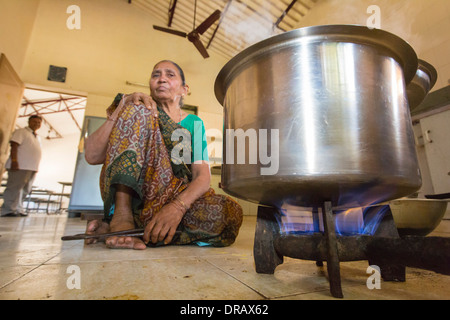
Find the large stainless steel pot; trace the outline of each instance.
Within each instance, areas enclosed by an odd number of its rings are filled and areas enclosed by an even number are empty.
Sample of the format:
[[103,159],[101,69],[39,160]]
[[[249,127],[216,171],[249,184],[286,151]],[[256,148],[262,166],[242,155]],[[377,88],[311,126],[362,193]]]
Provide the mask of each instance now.
[[[417,71],[418,61],[415,52],[405,41],[390,33],[360,26],[334,25],[302,28],[273,37],[256,44],[243,51],[226,64],[217,77],[215,85],[215,95],[224,108],[224,126],[225,130],[222,178],[223,189],[231,195],[262,204],[279,206],[286,201],[293,205],[310,206],[331,200],[335,207],[364,205],[402,197],[418,190],[421,182],[405,88]],[[248,134],[250,143],[243,144],[233,137]],[[245,164],[238,164],[239,157],[245,154]],[[261,158],[260,151],[269,157]],[[277,149],[279,157],[276,164]]]

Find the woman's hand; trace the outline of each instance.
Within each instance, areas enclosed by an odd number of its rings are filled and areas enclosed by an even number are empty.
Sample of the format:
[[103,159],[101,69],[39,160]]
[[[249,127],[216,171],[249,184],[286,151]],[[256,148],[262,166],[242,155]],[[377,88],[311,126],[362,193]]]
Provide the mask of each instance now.
[[178,226],[183,218],[185,213],[197,199],[207,192],[210,186],[210,173],[209,164],[206,162],[192,164],[192,169],[193,179],[187,188],[182,193],[177,196],[173,202],[167,204],[156,214],[152,218],[145,228],[143,239],[145,243],[151,242],[156,243],[164,240],[164,244],[168,244],[172,241]]
[[177,228],[183,217],[184,213],[182,209],[178,206],[173,203],[169,203],[162,208],[157,214],[155,214],[145,228],[143,239],[145,243],[151,242],[155,244],[164,240],[164,244],[170,244],[176,232]]
[[157,104],[150,95],[144,93],[138,92],[136,92],[129,95],[126,95],[124,100],[125,104],[129,103],[133,103],[135,105],[139,105],[143,104],[146,108],[150,110],[155,117],[158,117]]
[[133,103],[136,105],[144,104],[147,109],[151,110],[154,116],[158,118],[157,106],[156,102],[152,98],[152,97],[143,93],[135,93],[128,95],[124,95],[119,104],[108,118],[106,122],[86,139],[85,140],[85,159],[89,164],[94,165],[103,164],[106,158],[107,147],[110,135],[121,111],[127,103]]

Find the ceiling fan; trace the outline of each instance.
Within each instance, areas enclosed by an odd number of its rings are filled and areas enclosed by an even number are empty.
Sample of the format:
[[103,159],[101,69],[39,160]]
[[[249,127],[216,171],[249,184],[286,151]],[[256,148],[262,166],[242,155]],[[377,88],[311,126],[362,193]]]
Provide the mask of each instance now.
[[209,17],[196,28],[195,26],[197,1],[195,1],[194,14],[194,23],[193,30],[189,33],[184,32],[171,29],[154,25],[153,28],[156,30],[165,32],[179,36],[184,37],[194,44],[194,45],[204,58],[208,58],[209,55],[206,49],[200,39],[200,35],[201,35],[205,32],[219,19],[221,15],[221,11],[219,10],[214,11]]

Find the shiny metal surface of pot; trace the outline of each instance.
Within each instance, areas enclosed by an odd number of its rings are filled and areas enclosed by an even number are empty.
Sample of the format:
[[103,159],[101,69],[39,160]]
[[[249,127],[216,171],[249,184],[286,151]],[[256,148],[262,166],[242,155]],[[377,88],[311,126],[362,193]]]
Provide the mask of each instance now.
[[421,104],[426,97],[429,92],[434,86],[437,80],[437,71],[432,65],[427,62],[420,59],[418,60],[419,64],[415,76],[412,81],[408,84],[406,88],[407,94],[410,110],[412,112]]
[[[330,200],[335,207],[362,206],[405,196],[420,189],[421,181],[405,87],[414,76],[417,69],[417,57],[414,51],[405,41],[385,31],[356,26],[339,25],[311,27],[294,30],[263,41],[241,52],[223,68],[216,79],[215,88],[216,97],[224,107],[224,147],[222,175],[222,187],[227,193],[253,202],[280,207],[285,202],[301,206],[314,206]],[[246,135],[247,143],[242,142]]]

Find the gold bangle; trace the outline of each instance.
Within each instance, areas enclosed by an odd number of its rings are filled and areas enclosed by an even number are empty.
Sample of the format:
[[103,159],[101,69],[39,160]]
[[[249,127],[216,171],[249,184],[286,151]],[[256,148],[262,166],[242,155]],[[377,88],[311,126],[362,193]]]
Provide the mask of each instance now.
[[176,200],[180,203],[183,208],[187,211],[189,210],[189,208],[178,196],[174,199]]
[[183,209],[179,204],[174,201],[172,201],[172,204],[184,214],[184,210]]

